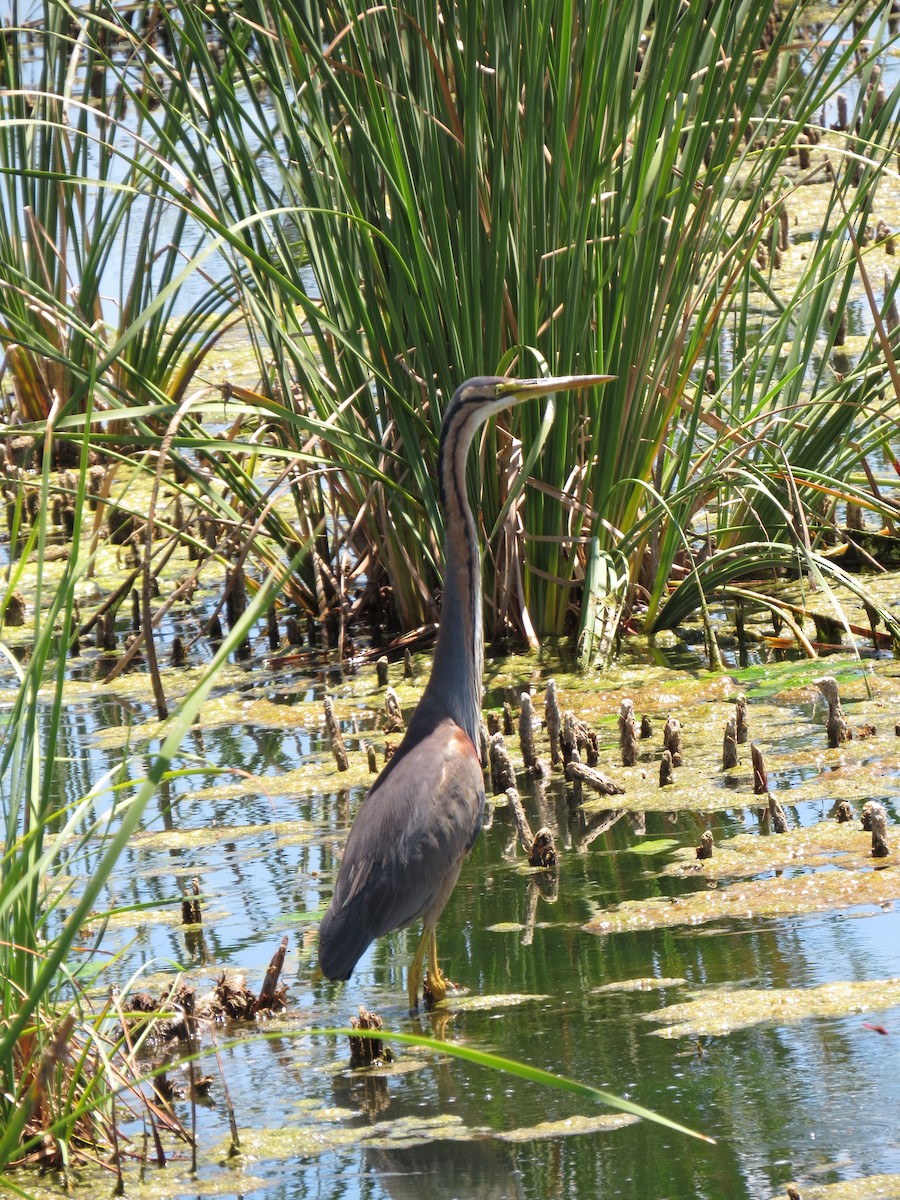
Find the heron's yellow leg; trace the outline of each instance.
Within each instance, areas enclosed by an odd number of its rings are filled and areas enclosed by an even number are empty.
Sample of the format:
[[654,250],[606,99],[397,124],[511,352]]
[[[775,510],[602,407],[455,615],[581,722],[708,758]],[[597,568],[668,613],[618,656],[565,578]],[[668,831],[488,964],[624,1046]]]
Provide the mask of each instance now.
[[424,927],[415,955],[408,972],[408,986],[409,1008],[410,1012],[416,1012],[418,1008],[418,997],[419,987],[422,977],[422,970],[425,956],[429,943],[429,930]]
[[447,993],[448,983],[440,971],[437,958],[436,933],[433,929],[430,935],[429,966],[427,980],[433,1002],[437,1003],[444,999]]

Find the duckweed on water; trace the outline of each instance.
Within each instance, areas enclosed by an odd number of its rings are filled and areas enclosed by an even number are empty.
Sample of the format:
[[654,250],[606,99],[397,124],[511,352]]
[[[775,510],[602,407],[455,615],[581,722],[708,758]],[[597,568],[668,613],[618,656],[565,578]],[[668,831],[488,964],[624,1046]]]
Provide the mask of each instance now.
[[[366,1127],[335,1123],[352,1121],[359,1116],[354,1112],[336,1113],[307,1126],[252,1133],[242,1140],[242,1160],[248,1163],[261,1159],[283,1161],[297,1156],[312,1157],[347,1146],[357,1146],[367,1149],[395,1150],[430,1144],[439,1140],[463,1141],[490,1138],[509,1143],[518,1143],[615,1130],[634,1123],[639,1119],[631,1115],[606,1113],[589,1116],[581,1115],[498,1132],[485,1127],[469,1127],[457,1117],[444,1114],[427,1118],[411,1116],[391,1121],[380,1121],[376,1126]],[[228,1153],[224,1145],[219,1152]]]
[[[665,1024],[664,1028],[653,1030],[654,1035],[666,1038],[713,1036],[721,1036],[762,1023],[780,1024],[825,1017],[838,1018],[854,1014],[864,1014],[888,1009],[900,1003],[900,978],[871,981],[842,981],[809,988],[711,988],[695,995],[687,1001],[642,1014],[644,1020]],[[860,1030],[868,1036],[870,1031]]]
[[714,886],[682,896],[658,896],[645,900],[628,900],[609,910],[604,910],[582,927],[587,932],[599,935],[686,925],[697,925],[720,920],[741,920],[790,916],[835,909],[847,909],[862,905],[879,906],[893,902],[900,891],[900,879],[895,868],[881,870],[831,870],[786,877],[755,879],[722,887]]
[[[865,1178],[825,1185],[802,1185],[802,1200],[900,1200],[900,1175],[879,1174]],[[772,1200],[783,1200],[784,1192],[773,1195]]]
[[677,860],[666,865],[662,874],[676,876],[691,875],[706,879],[721,879],[727,877],[745,877],[797,867],[810,868],[828,865],[851,867],[871,866],[871,834],[863,830],[857,822],[840,823],[825,820],[813,826],[794,828],[783,834],[764,837],[752,834],[738,834],[717,846],[711,859],[698,861],[692,848],[683,848],[678,852]]
[[591,994],[639,992],[646,992],[668,988],[684,986],[688,981],[682,977],[643,977],[616,981],[591,989]]
[[526,994],[511,993],[503,995],[449,995],[445,1003],[447,1007],[460,1012],[469,1012],[508,1008],[536,1002],[545,1002],[553,998],[546,994]]

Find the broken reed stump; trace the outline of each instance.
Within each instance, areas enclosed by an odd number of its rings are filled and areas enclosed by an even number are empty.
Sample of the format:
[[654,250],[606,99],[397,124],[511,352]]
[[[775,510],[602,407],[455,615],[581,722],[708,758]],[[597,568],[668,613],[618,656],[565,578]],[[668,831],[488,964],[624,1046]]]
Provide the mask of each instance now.
[[581,763],[578,759],[573,759],[567,764],[565,772],[567,780],[587,786],[601,795],[615,795],[624,794],[625,789],[595,768]]
[[274,602],[269,605],[267,612],[267,631],[268,643],[270,650],[275,651],[280,645],[280,634],[276,609]]
[[551,764],[554,768],[560,766],[562,762],[561,744],[562,726],[562,719],[558,700],[556,680],[551,678],[547,683],[544,712],[546,725],[550,744]]
[[753,789],[755,795],[764,795],[768,794],[768,788],[767,773],[761,753],[755,743],[751,745],[751,752],[754,782]]
[[771,826],[772,831],[776,833],[783,833],[788,831],[788,825],[786,815],[782,806],[775,796],[769,792],[766,768],[761,753],[755,743],[751,743],[751,751],[754,781],[754,794],[767,796],[767,806],[760,811],[760,821],[763,826]]
[[567,766],[578,753],[577,721],[574,712],[570,710],[566,710],[563,717],[562,738],[562,749],[563,763]]
[[887,813],[885,807],[880,802],[870,801],[864,805],[861,818],[863,829],[871,832],[872,838],[872,854],[876,859],[888,856],[890,852],[887,840]]
[[534,745],[533,714],[533,705],[530,693],[523,691],[520,696],[519,738],[524,767],[528,773],[535,773],[537,766],[537,760]]
[[506,796],[516,824],[519,841],[528,858],[529,865],[535,867],[550,868],[557,866],[558,858],[552,833],[547,827],[542,827],[537,834],[533,834],[523,808],[517,789],[513,786],[506,789]]
[[661,787],[674,784],[673,756],[669,749],[664,749],[661,757],[659,775],[659,784]]
[[531,850],[528,856],[529,865],[548,869],[558,866],[558,858],[552,833],[547,827],[543,827],[535,834]]
[[387,657],[383,655],[376,660],[376,674],[378,686],[382,688],[388,686],[389,668],[389,661]]
[[643,740],[651,738],[653,734],[652,724],[649,717],[645,713],[642,717],[640,729],[640,738]]
[[[381,1038],[361,1035],[349,1035],[350,1055],[350,1066],[354,1068],[368,1067],[380,1062],[393,1062],[393,1056],[389,1048],[385,1046]],[[357,1017],[351,1018],[351,1028],[362,1031],[380,1031],[383,1027],[382,1017],[368,1011],[360,1004]]]
[[489,750],[489,761],[492,795],[498,795],[506,792],[511,788],[515,789],[515,773],[505,743],[503,735],[498,733],[491,738]]
[[832,814],[839,823],[847,823],[853,820],[853,814],[850,804],[845,800],[837,803],[833,810]]
[[[277,1011],[286,1008],[286,989],[279,982],[289,939],[286,934],[270,963],[258,996],[248,987],[244,975],[238,972],[222,972],[211,991],[197,998],[194,988],[182,983],[164,990],[157,1000],[142,991],[129,997],[130,1016],[125,1022],[132,1041],[145,1031],[149,1022],[153,1022],[151,1041],[161,1043],[185,1039],[196,1034],[198,1022],[216,1022],[224,1020],[253,1020],[262,1011]],[[161,1015],[175,1011],[178,1015],[171,1017]]]
[[404,730],[404,721],[399,699],[393,688],[388,687],[385,694],[384,704],[387,718],[386,733],[395,733]]
[[377,773],[378,769],[377,758],[375,748],[372,743],[366,743],[367,765],[370,773]]
[[699,860],[705,860],[713,858],[713,848],[714,844],[712,832],[707,830],[701,835],[700,844],[696,849],[696,858]]
[[745,744],[749,739],[748,707],[745,694],[738,694],[735,705],[736,739],[737,744]]
[[826,724],[829,748],[836,748],[850,738],[850,731],[840,703],[837,680],[833,677],[827,676],[813,681],[816,686],[829,705],[829,712]]
[[410,649],[407,647],[404,652],[404,664],[403,677],[407,680],[412,680],[414,677],[414,672],[413,661]]
[[334,712],[332,699],[326,695],[323,702],[326,729],[330,738],[332,751],[339,771],[343,772],[349,769],[349,760]]
[[284,935],[280,944],[272,958],[265,974],[262,986],[252,1008],[254,1014],[259,1012],[285,1007],[286,990],[283,986],[279,988],[279,979],[283,968],[288,945],[288,935]]
[[22,593],[16,590],[11,593],[7,599],[6,608],[3,616],[3,620],[6,625],[13,626],[21,626],[25,624],[26,606],[25,598]]
[[632,699],[626,698],[621,701],[618,721],[620,750],[623,766],[635,766],[638,756],[638,733],[634,713],[634,705]]
[[668,716],[663,733],[663,741],[664,749],[670,752],[673,766],[678,767],[683,765],[682,750],[682,737],[680,723],[676,717]]
[[225,595],[226,617],[229,629],[233,628],[247,607],[246,580],[243,568],[239,565],[226,575],[226,591]]
[[503,733],[505,737],[509,737],[513,735],[514,729],[514,722],[512,708],[509,701],[504,701],[503,708]]
[[723,740],[722,767],[725,770],[736,767],[738,763],[737,740],[737,724],[735,715],[731,715],[726,720]]
[[193,878],[190,889],[185,889],[182,900],[182,925],[198,925],[202,923],[202,913],[200,901],[200,890],[199,879]]
[[572,788],[569,798],[571,804],[576,807],[581,805],[583,801],[583,790],[581,781],[576,773],[570,777],[568,773],[570,765],[574,765],[581,766],[581,759],[576,748],[572,757],[566,765],[566,778],[571,782]]

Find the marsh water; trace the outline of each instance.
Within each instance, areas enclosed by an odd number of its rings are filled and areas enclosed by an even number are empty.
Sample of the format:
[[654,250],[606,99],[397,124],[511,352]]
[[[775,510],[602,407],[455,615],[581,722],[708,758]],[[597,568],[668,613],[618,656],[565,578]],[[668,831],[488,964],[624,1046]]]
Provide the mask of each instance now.
[[[626,794],[576,807],[559,771],[539,786],[519,772],[519,785],[531,823],[553,828],[561,858],[556,874],[528,869],[506,807],[493,808],[438,929],[442,965],[461,990],[437,1011],[409,1017],[404,979],[419,935],[407,929],[373,945],[346,986],[325,982],[316,967],[316,934],[345,836],[368,782],[363,739],[383,753],[382,691],[370,666],[346,676],[311,671],[294,658],[267,655],[261,641],[249,663],[233,667],[182,748],[184,775],[167,781],[119,865],[106,899],[116,915],[84,933],[100,939],[102,971],[92,988],[99,1006],[110,986],[157,993],[180,972],[202,994],[225,970],[242,972],[256,988],[283,935],[288,934],[287,1009],[274,1019],[216,1029],[225,1084],[203,1037],[211,1083],[197,1110],[198,1175],[182,1146],[164,1168],[126,1175],[129,1196],[262,1195],[286,1199],[625,1197],[629,1200],[783,1196],[790,1180],[807,1196],[900,1196],[897,1041],[900,1036],[900,886],[892,856],[875,864],[856,819],[843,835],[828,815],[837,798],[882,800],[898,820],[900,669],[891,661],[778,662],[762,651],[751,666],[713,674],[683,648],[679,667],[629,645],[605,675],[569,676],[554,658],[517,657],[488,663],[487,711],[531,688],[540,715],[547,676],[557,678],[563,704],[600,730],[600,768],[625,784]],[[96,680],[98,660],[87,650],[72,681],[62,746],[66,800],[79,796],[153,727],[144,672],[121,676],[110,689]],[[644,1121],[629,1122],[603,1106],[437,1052],[391,1042],[390,1031],[421,1032],[447,1044],[493,1052],[622,1095],[717,1139],[714,1147]],[[785,805],[791,830],[780,839],[760,827],[746,745],[736,769],[721,771],[721,730],[738,691],[747,693],[752,737],[765,752],[770,787]],[[315,1031],[347,1024],[360,1005],[381,1015],[395,1061],[378,1069],[350,1069],[347,1040]],[[828,751],[823,706],[812,680],[827,671],[837,675],[850,724],[872,720],[875,736]],[[626,694],[655,726],[635,768],[618,765],[616,715]],[[683,722],[685,763],[671,788],[657,785],[662,724],[670,711]],[[332,694],[351,756],[351,771],[336,772],[322,727],[321,697]],[[393,664],[390,677],[408,713],[428,670],[428,655],[416,658],[412,682]],[[203,928],[182,927],[180,898],[196,877],[203,899]],[[698,871],[694,848],[707,827],[714,835],[718,870]],[[187,1069],[174,1068],[175,1109],[190,1124]],[[814,890],[827,876],[862,880],[853,895]],[[235,1107],[242,1153],[231,1157],[225,1085]],[[194,671],[168,675],[172,693],[191,687]],[[546,734],[538,729],[538,752],[547,756]]]

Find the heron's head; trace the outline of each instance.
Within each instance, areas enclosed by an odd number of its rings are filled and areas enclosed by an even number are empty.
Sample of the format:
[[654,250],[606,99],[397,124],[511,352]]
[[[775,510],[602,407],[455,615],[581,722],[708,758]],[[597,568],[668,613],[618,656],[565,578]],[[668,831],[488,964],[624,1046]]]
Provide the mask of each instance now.
[[597,386],[616,377],[606,375],[571,375],[567,376],[526,379],[513,379],[489,376],[470,378],[457,389],[445,411],[441,428],[439,452],[439,477],[443,495],[445,467],[455,473],[462,471],[471,441],[477,429],[494,414],[530,399],[557,392]]
[[446,415],[453,409],[466,408],[473,416],[478,415],[477,425],[495,413],[529,399],[559,392],[597,386],[615,378],[608,375],[572,375],[567,376],[521,379],[488,376],[471,378],[461,385],[454,394]]

